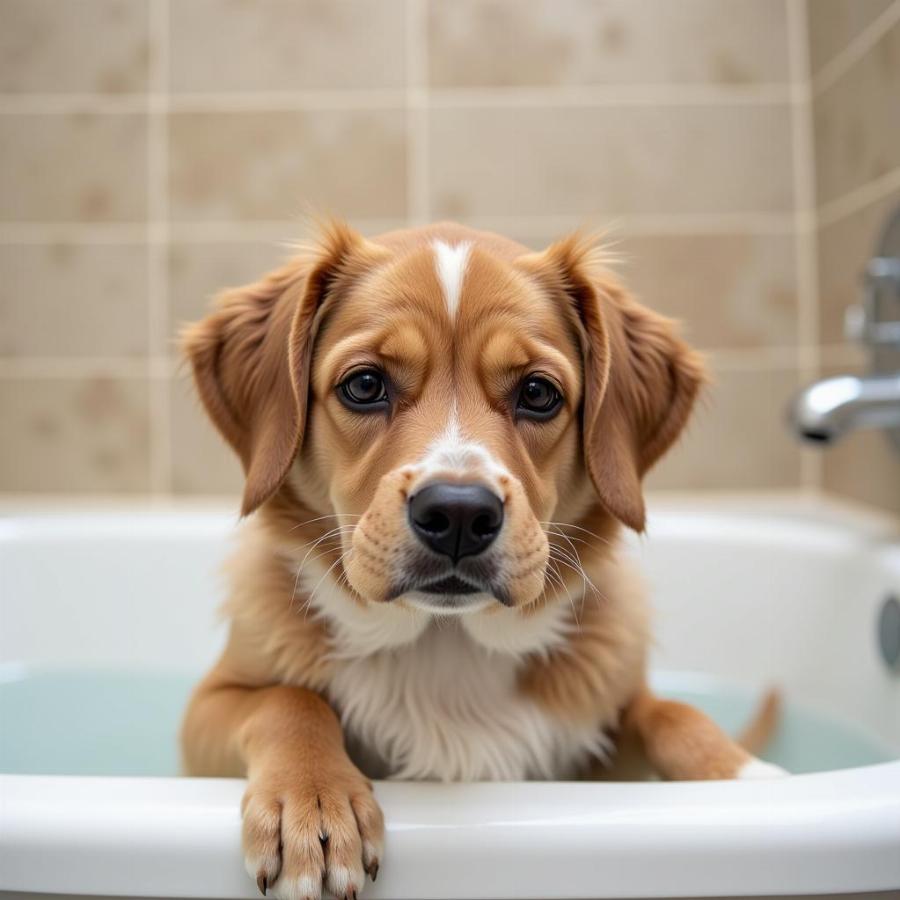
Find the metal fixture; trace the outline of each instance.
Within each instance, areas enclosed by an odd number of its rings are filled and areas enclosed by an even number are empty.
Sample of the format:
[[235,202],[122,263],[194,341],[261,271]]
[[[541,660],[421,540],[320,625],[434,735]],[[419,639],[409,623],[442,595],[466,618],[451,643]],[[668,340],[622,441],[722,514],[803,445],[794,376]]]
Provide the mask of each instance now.
[[884,602],[879,616],[878,627],[878,638],[881,655],[888,668],[900,672],[900,601],[894,596],[888,596]]
[[858,341],[869,349],[870,374],[865,376],[842,375],[821,380],[802,390],[793,400],[789,412],[790,425],[803,439],[823,443],[832,443],[851,431],[861,428],[881,428],[900,452],[900,207],[890,218],[878,244],[875,257],[868,262],[864,271],[862,303],[848,308],[845,318],[845,332],[847,337]]

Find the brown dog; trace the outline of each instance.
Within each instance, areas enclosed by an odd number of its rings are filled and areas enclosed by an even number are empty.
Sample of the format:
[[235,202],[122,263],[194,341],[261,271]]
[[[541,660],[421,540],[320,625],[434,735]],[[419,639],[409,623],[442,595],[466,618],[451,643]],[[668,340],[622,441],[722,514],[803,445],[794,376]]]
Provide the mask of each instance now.
[[242,828],[247,867],[261,889],[283,897],[354,896],[382,858],[383,823],[369,777],[456,780],[572,779],[612,760],[617,745],[636,743],[663,778],[700,779],[776,774],[690,707],[652,697],[644,683],[649,630],[644,594],[615,551],[620,524],[641,532],[645,523],[641,477],[680,435],[704,378],[701,360],[676,336],[671,323],[634,302],[605,267],[596,242],[575,236],[536,254],[502,237],[448,224],[365,239],[342,224],[325,227],[319,245],[255,285],[225,293],[210,317],[188,329],[184,339],[199,393],[214,423],[239,455],[247,475],[242,511],[249,519],[231,569],[230,638],[222,659],[194,693],[182,733],[186,770],[197,775],[247,775]]

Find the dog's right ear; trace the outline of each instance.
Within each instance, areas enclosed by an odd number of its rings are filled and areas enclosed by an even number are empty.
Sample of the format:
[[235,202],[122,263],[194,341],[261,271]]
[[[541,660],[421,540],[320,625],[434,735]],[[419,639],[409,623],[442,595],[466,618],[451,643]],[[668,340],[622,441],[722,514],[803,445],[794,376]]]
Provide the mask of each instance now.
[[318,245],[311,253],[301,254],[255,284],[227,291],[218,298],[215,310],[203,320],[187,327],[182,333],[182,349],[192,365],[196,388],[212,421],[240,458],[246,475],[241,514],[247,516],[272,496],[283,482],[302,443],[306,420],[313,341],[326,306],[348,282],[387,254],[344,224],[333,222],[324,228]]
[[679,337],[674,323],[637,303],[605,265],[603,248],[594,238],[576,234],[555,243],[541,253],[525,255],[518,263],[563,302],[563,308],[574,323],[583,350],[585,382],[582,429],[586,467],[602,505],[625,525],[640,533],[645,528],[645,509],[641,479],[674,442],[685,425],[699,391],[706,378],[702,360]]

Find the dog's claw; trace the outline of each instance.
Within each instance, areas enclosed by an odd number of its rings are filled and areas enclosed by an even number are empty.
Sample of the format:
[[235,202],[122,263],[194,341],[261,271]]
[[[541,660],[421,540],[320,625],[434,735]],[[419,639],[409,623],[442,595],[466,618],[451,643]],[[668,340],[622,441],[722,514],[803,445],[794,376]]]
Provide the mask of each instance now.
[[258,875],[256,881],[258,889],[263,896],[266,896],[267,893],[268,883],[267,875],[263,872]]
[[375,858],[366,868],[367,873],[373,882],[375,882],[378,874],[379,868],[379,861]]

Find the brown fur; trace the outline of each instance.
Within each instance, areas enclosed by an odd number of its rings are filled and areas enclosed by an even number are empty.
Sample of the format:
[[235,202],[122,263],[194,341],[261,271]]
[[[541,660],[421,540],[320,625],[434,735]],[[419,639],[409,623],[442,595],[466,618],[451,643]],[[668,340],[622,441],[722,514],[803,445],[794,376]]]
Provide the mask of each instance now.
[[[349,898],[362,886],[363,868],[374,877],[382,851],[382,821],[368,782],[348,757],[337,718],[323,699],[334,671],[333,636],[324,620],[300,613],[310,598],[298,588],[288,564],[298,547],[314,549],[350,597],[362,606],[390,599],[391,572],[410,547],[404,506],[421,478],[415,464],[447,417],[447,397],[456,396],[460,421],[512,474],[498,478],[506,509],[502,551],[509,562],[509,602],[527,617],[575,589],[583,576],[561,563],[576,556],[591,582],[575,607],[577,627],[565,648],[526,660],[519,673],[519,690],[560,721],[583,722],[642,746],[647,759],[666,777],[732,777],[747,754],[692,708],[651,697],[643,685],[649,626],[639,590],[613,552],[620,522],[640,532],[646,523],[640,480],[682,430],[705,375],[699,358],[678,338],[671,323],[637,304],[607,270],[595,242],[577,235],[536,254],[505,238],[449,224],[387,234],[369,242],[339,223],[325,228],[319,244],[255,285],[227,292],[209,317],[185,331],[184,342],[200,396],[215,424],[240,458],[247,476],[242,511],[256,514],[231,568],[230,640],[221,660],[194,693],[183,730],[184,764],[193,774],[248,775],[244,812],[244,850],[264,890],[285,872]],[[389,418],[348,413],[334,395],[343,374],[375,354],[403,396]],[[565,409],[552,421],[516,423],[507,398],[521,376],[536,369],[553,377],[563,390]],[[464,293],[455,324],[447,318],[430,241],[472,241]],[[332,535],[336,513],[355,523]]]

